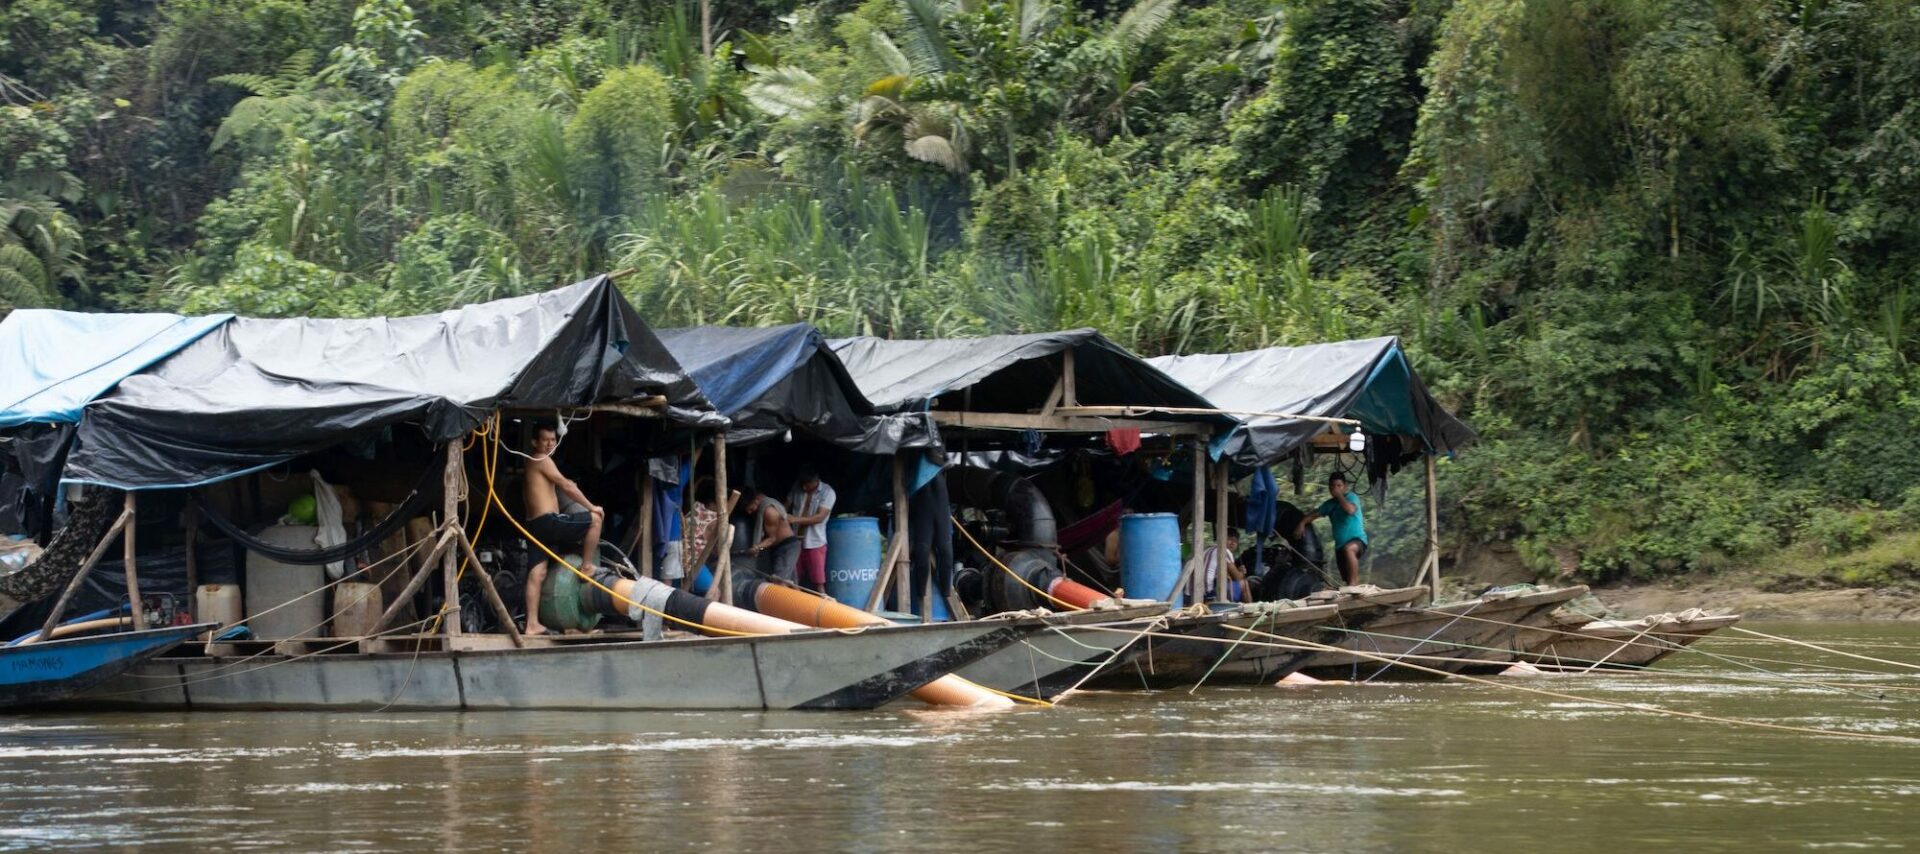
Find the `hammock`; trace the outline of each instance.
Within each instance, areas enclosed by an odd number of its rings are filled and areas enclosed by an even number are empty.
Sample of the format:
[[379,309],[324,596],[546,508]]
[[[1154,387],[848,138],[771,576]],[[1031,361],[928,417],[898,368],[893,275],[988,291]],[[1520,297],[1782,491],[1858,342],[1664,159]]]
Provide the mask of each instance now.
[[1102,540],[1117,527],[1124,510],[1124,501],[1118,500],[1058,530],[1057,539],[1063,551],[1074,552],[1089,547]]
[[247,550],[286,564],[301,565],[321,565],[340,561],[367,550],[385,539],[425,508],[429,496],[423,489],[444,467],[444,456],[440,456],[442,463],[425,471],[401,505],[367,532],[338,545],[320,549],[289,549],[261,541],[220,514],[203,501],[198,491],[190,493],[190,500],[214,526]]

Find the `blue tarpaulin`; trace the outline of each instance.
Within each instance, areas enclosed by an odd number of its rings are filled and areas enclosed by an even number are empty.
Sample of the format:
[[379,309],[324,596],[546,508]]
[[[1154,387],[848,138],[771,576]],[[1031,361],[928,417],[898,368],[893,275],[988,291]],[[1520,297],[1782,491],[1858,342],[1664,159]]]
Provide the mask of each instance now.
[[77,423],[83,407],[127,377],[169,355],[230,320],[231,314],[189,317],[171,314],[97,314],[39,309],[17,309],[0,322],[0,429],[32,423]]
[[1227,436],[1223,451],[1237,463],[1249,466],[1269,465],[1289,455],[1328,425],[1317,420],[1248,414],[1267,413],[1355,419],[1372,435],[1410,437],[1421,452],[1451,454],[1477,440],[1473,431],[1438,404],[1409,365],[1396,337],[1384,337],[1293,347],[1278,347],[1240,353],[1158,357],[1147,361],[1204,397],[1215,407],[1235,412],[1242,423]]
[[694,327],[657,330],[662,342],[718,410],[733,422],[726,436],[730,444],[747,444],[798,431],[856,453],[887,454],[910,448],[939,448],[939,434],[925,413],[878,414],[818,331],[807,323],[768,328]]

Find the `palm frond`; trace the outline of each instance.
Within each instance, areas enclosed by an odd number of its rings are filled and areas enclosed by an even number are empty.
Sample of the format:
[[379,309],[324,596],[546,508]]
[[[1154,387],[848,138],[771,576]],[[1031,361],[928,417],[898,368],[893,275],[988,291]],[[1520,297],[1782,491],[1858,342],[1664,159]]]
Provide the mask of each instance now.
[[903,51],[914,73],[925,74],[944,72],[954,67],[957,61],[944,29],[947,15],[947,8],[937,0],[900,0],[907,27]]
[[756,79],[745,88],[745,94],[750,103],[770,115],[780,118],[794,118],[805,114],[817,108],[821,101],[821,88],[819,79],[803,69],[793,66],[783,66],[772,69],[752,69]]
[[884,32],[876,29],[870,33],[869,43],[875,54],[887,68],[892,76],[905,78],[913,73],[912,63],[894,40]]
[[1179,0],[1139,0],[1122,15],[1109,36],[1129,54],[1137,52],[1171,17],[1179,6]]

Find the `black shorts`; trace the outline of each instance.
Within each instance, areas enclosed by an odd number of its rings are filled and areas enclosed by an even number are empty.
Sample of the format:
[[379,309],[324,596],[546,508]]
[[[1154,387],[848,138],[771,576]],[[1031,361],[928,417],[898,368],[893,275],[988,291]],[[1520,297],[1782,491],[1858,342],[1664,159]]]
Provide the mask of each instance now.
[[1347,545],[1354,544],[1358,544],[1360,548],[1356,557],[1363,557],[1369,549],[1368,543],[1358,538],[1350,538],[1341,544],[1339,551],[1343,551]]
[[550,513],[531,520],[526,524],[527,531],[542,544],[555,551],[581,546],[592,524],[591,513]]

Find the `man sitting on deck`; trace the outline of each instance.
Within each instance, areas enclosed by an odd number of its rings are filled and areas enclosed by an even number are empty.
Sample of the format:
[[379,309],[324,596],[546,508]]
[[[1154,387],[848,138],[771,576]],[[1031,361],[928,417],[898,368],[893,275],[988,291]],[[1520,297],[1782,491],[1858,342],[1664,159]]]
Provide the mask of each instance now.
[[[527,465],[524,481],[524,511],[529,519],[525,527],[540,544],[558,553],[575,546],[581,547],[583,572],[592,574],[604,518],[604,510],[587,499],[576,483],[562,475],[551,458],[559,443],[557,432],[553,426],[542,424],[535,428],[532,444],[532,456]],[[525,591],[526,617],[526,635],[539,635],[547,632],[539,620],[539,602],[548,567],[546,560],[540,560],[530,570]],[[588,509],[583,513],[561,513],[560,502],[562,496]]]
[[802,543],[795,535],[786,510],[781,503],[751,487],[744,487],[737,505],[752,523],[753,543],[748,550],[756,556],[756,569],[763,574],[789,582],[794,582]]
[[1360,500],[1350,494],[1345,475],[1337,471],[1329,476],[1328,486],[1331,497],[1301,519],[1293,533],[1296,539],[1304,535],[1306,527],[1316,518],[1325,517],[1330,520],[1337,558],[1346,586],[1359,585],[1359,561],[1369,547]]

